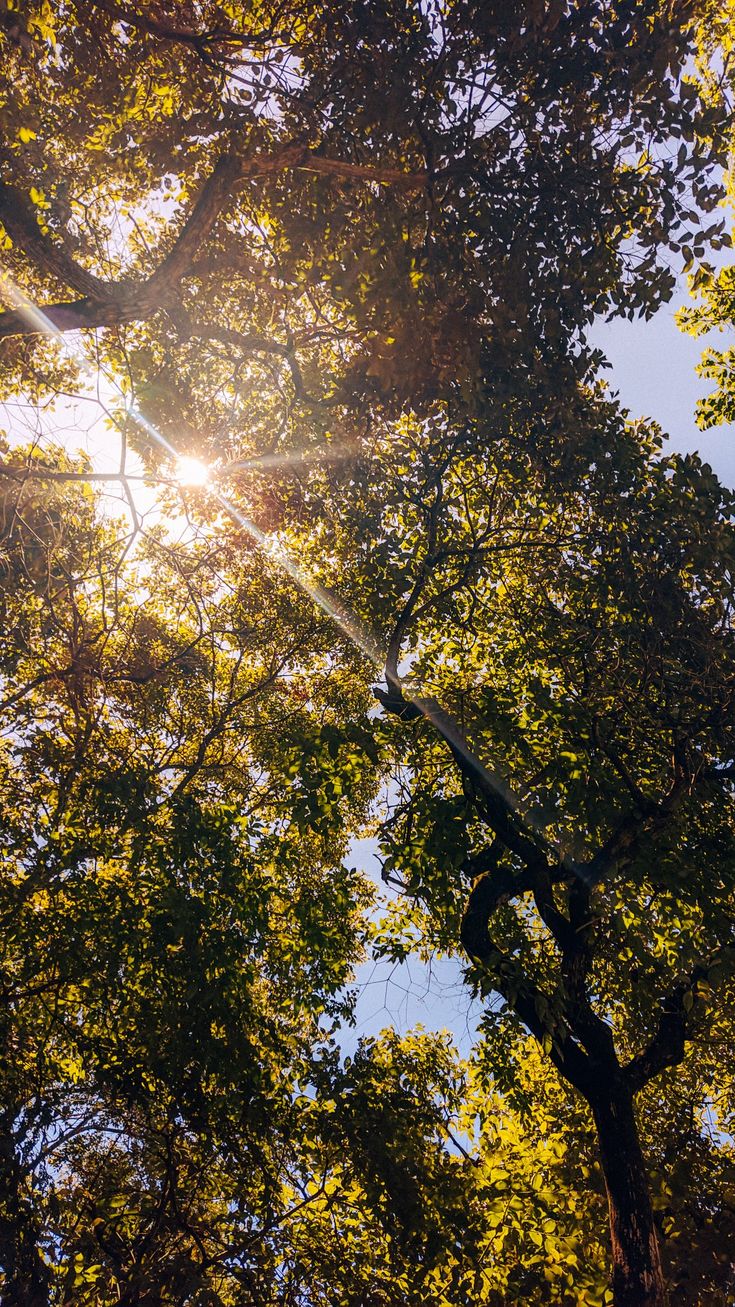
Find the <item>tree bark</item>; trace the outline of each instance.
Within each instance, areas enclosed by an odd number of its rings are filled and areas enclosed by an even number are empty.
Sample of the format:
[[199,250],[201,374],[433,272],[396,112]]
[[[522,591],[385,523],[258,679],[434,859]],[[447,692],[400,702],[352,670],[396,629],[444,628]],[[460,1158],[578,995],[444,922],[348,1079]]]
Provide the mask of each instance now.
[[667,1307],[668,1297],[663,1277],[657,1233],[654,1221],[647,1172],[640,1144],[630,1088],[619,1080],[600,1087],[589,1099],[596,1126],[608,1200],[612,1259],[612,1283],[615,1307]]

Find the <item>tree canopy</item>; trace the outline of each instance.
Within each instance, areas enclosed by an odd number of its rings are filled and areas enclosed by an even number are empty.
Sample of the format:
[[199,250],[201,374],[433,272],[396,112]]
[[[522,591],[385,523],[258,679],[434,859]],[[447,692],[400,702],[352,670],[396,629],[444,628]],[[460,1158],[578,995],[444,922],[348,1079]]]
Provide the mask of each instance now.
[[[651,317],[674,290],[673,259],[694,270],[693,331],[732,323],[732,272],[707,261],[729,241],[722,215],[730,129],[731,13],[698,0],[492,3],[88,3],[6,0],[1,13],[2,393],[8,404],[58,401],[93,378],[131,520],[113,519],[93,487],[97,471],[76,449],[8,434],[1,459],[3,1086],[0,1126],[0,1265],[7,1304],[395,1305],[399,1303],[724,1304],[732,1292],[734,926],[733,497],[697,455],[665,455],[658,429],[629,416],[607,390],[586,331],[599,314]],[[340,1055],[339,1026],[351,1019],[353,970],[370,949],[381,957],[463,955],[467,988],[485,1003],[478,1043],[464,1063],[443,1036],[385,1032]],[[349,854],[352,837],[375,837],[391,899],[382,905]],[[731,417],[733,358],[721,351],[702,365],[719,385],[701,420]],[[145,525],[136,503],[131,450],[161,494],[155,522]],[[203,461],[201,488],[177,485],[176,454]]]

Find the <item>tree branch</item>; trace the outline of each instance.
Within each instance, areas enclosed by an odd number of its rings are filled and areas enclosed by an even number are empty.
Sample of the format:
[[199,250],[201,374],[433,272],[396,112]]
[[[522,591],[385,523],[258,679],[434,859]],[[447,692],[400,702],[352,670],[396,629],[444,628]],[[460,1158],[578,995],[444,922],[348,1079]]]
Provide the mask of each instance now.
[[623,1068],[623,1072],[633,1092],[637,1092],[664,1070],[677,1065],[683,1060],[687,1039],[690,1033],[689,1017],[699,982],[708,981],[710,973],[719,962],[728,961],[732,964],[735,950],[732,946],[724,946],[705,962],[693,968],[689,976],[663,999],[657,1030],[647,1047]]
[[145,312],[131,302],[124,306],[113,301],[96,302],[89,299],[57,303],[45,306],[34,314],[22,309],[0,313],[0,339],[18,336],[42,335],[122,325],[128,322],[143,320],[151,315],[146,306]]
[[[131,475],[119,471],[106,473],[91,471],[64,471],[33,464],[23,465],[0,463],[0,475],[21,483],[32,480],[52,481],[70,483],[78,482],[85,483],[95,483],[124,482],[129,481],[144,482],[149,479],[142,475]],[[176,485],[176,481],[166,481],[166,484]],[[164,479],[156,478],[159,482]]]
[[[593,1064],[574,1037],[563,1017],[551,1024],[545,1018],[545,1014],[553,1010],[553,1004],[548,997],[490,937],[490,925],[493,915],[501,905],[528,891],[532,885],[532,878],[526,873],[517,873],[497,864],[497,856],[492,847],[485,856],[489,867],[474,882],[460,927],[460,936],[463,947],[474,962],[490,975],[492,985],[540,1043],[544,1044],[550,1034],[552,1039],[549,1056],[559,1071],[582,1092],[586,1093],[593,1071]],[[475,860],[475,866],[483,864]]]
[[83,299],[44,306],[37,318],[18,309],[0,315],[0,338],[112,326],[150,318],[167,305],[182,278],[186,276],[227,203],[246,180],[292,169],[356,181],[366,181],[417,190],[426,185],[426,173],[409,173],[395,168],[379,168],[328,158],[305,146],[289,143],[269,155],[258,155],[243,159],[231,153],[222,154],[203,185],[190,214],[168,254],[150,276],[142,281],[104,282],[86,271],[61,247],[41,232],[32,207],[15,187],[0,184],[0,217],[11,237],[40,271],[83,293]]
[[375,687],[373,692],[386,710],[406,720],[422,717],[429,721],[449,749],[465,781],[476,798],[483,818],[508,849],[517,855],[529,869],[537,871],[565,862],[551,846],[542,833],[520,815],[516,798],[500,776],[496,775],[477,758],[457,723],[435,699],[412,695],[407,699],[398,679],[388,678],[388,691]]
[[167,296],[173,287],[190,271],[192,263],[220,216],[227,202],[232,196],[237,183],[244,180],[251,168],[255,168],[257,161],[244,161],[232,154],[227,153],[219,157],[212,171],[203,184],[189,216],[176,239],[172,248],[145,283],[147,295],[154,299],[159,295]]
[[535,903],[542,920],[552,935],[561,953],[561,972],[564,984],[566,1014],[571,1028],[590,1056],[601,1066],[618,1067],[612,1030],[593,1008],[587,988],[587,979],[592,962],[590,906],[590,888],[576,876],[570,882],[570,914],[568,919],[556,905],[552,878],[546,873],[540,873],[535,877],[533,890]]
[[687,1016],[684,1006],[685,995],[692,993],[693,981],[679,986],[664,1000],[656,1033],[644,1051],[635,1057],[622,1070],[632,1091],[636,1093],[666,1068],[678,1065],[684,1058],[687,1030]]
[[290,352],[289,346],[256,332],[241,332],[236,329],[199,322],[195,320],[186,320],[186,330],[189,335],[202,340],[211,340],[234,346],[245,353],[265,353],[287,358]]
[[133,12],[129,6],[117,3],[113,0],[94,0],[94,7],[120,22],[161,40],[186,45],[193,49],[210,67],[217,64],[207,47],[219,45],[230,46],[233,50],[245,48],[262,48],[276,41],[277,37],[275,33],[267,31],[249,35],[226,28],[215,28],[209,31],[197,32],[190,29],[175,27],[159,21],[151,16]]
[[105,298],[106,284],[78,264],[62,245],[57,244],[42,233],[37,220],[38,211],[21,190],[11,184],[0,182],[0,220],[14,244],[20,247],[43,274],[49,275],[86,298]]
[[666,796],[659,802],[652,801],[648,804],[634,808],[620,820],[617,826],[591,859],[580,867],[580,873],[589,886],[597,885],[611,871],[632,861],[644,836],[664,827],[670,817],[684,797],[687,791],[687,778],[681,770],[677,770],[674,780]]

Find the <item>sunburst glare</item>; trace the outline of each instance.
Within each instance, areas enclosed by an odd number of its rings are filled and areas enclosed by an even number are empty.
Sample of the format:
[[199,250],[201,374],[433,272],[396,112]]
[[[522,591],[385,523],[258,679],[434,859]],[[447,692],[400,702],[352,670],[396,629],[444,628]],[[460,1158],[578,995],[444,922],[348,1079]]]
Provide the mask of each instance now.
[[208,485],[211,476],[209,468],[199,459],[193,456],[185,455],[179,455],[176,460],[174,471],[175,479],[180,486],[201,487]]

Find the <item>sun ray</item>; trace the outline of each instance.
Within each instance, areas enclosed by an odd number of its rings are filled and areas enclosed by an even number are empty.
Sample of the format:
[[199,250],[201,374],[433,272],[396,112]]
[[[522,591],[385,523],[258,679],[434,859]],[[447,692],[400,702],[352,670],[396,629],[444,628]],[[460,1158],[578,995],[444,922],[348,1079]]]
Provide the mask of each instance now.
[[[300,588],[375,666],[381,678],[385,677],[385,654],[380,644],[360,620],[321,584],[314,582],[274,537],[266,535],[231,499],[214,485],[215,478],[199,460],[178,452],[133,402],[127,402],[125,411],[153,440],[171,456],[175,467],[185,463],[198,466],[200,479],[193,484],[211,485],[213,498],[220,506],[252,539],[270,561]],[[538,819],[503,777],[480,761],[469,746],[459,725],[434,699],[422,697],[398,681],[397,686],[406,702],[412,704],[432,724],[451,750],[462,757],[502,803],[519,815],[530,829],[553,849],[566,869],[586,880],[587,870],[546,834],[547,822]],[[81,352],[5,274],[0,272],[0,287],[14,306],[35,328],[55,337],[69,357],[77,363],[84,375],[96,378],[95,370]]]
[[307,462],[336,462],[346,457],[346,451],[338,446],[319,448],[312,448],[287,452],[258,455],[232,461],[222,466],[217,473],[217,479],[223,479],[240,470],[251,470],[268,469],[283,466],[295,466]]

